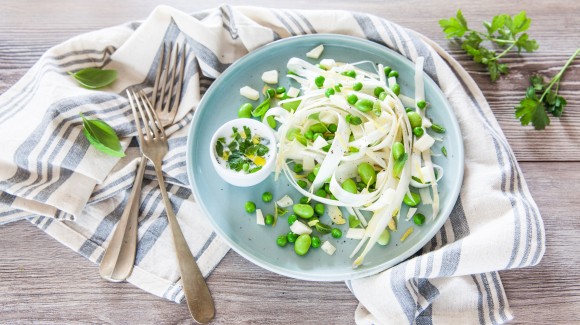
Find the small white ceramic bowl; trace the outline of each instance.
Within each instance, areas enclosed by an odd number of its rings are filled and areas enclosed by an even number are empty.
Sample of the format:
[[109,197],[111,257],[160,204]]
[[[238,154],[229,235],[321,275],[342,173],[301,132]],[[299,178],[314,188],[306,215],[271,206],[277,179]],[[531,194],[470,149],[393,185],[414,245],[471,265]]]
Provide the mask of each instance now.
[[[276,156],[276,139],[273,130],[267,125],[253,119],[247,118],[238,118],[230,121],[222,125],[213,135],[210,145],[210,155],[213,166],[218,174],[222,179],[230,184],[241,187],[247,187],[255,185],[265,180],[274,169]],[[265,164],[259,171],[249,174],[242,172],[237,172],[220,163],[216,155],[215,146],[218,138],[223,137],[227,139],[231,136],[233,126],[243,131],[243,126],[247,126],[251,129],[253,134],[258,134],[263,138],[269,141],[267,145],[269,152]]]

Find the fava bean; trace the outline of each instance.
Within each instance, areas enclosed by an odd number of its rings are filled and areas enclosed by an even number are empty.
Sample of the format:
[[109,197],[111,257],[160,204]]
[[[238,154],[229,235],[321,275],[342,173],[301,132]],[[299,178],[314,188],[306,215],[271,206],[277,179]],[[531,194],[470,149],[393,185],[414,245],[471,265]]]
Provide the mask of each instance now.
[[238,111],[238,117],[243,118],[251,118],[251,113],[254,108],[253,107],[250,103],[246,103],[242,105],[241,106]]
[[312,241],[310,235],[306,234],[302,234],[297,238],[295,242],[294,247],[296,254],[300,255],[301,256],[305,255],[309,250],[311,246]]
[[409,120],[410,124],[412,128],[421,127],[422,125],[422,119],[420,115],[416,112],[412,111],[413,112],[407,112],[407,116]]
[[346,191],[355,194],[357,193],[357,189],[355,181],[349,178],[350,179],[346,179],[341,185],[341,187]]
[[399,160],[399,159],[405,152],[404,145],[400,142],[395,142],[392,146],[392,155],[395,160]]
[[365,185],[371,185],[375,183],[376,179],[376,172],[372,166],[368,163],[365,162],[360,164],[359,165],[357,169],[358,173]]
[[311,205],[305,204],[296,204],[293,206],[293,210],[296,215],[302,218],[307,219],[311,218],[314,214],[314,210]]
[[414,192],[410,192],[411,194],[410,198],[407,193],[403,200],[405,204],[411,207],[413,207],[417,206],[420,202],[420,196],[419,194]]

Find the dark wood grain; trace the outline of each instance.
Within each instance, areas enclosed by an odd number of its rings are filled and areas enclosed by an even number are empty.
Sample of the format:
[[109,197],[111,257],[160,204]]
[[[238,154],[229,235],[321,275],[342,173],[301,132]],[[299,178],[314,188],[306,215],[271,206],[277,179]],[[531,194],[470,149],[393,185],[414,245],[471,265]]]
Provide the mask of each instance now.
[[[460,5],[469,21],[481,21],[501,12],[515,13],[525,8],[533,21],[530,35],[538,40],[541,46],[537,53],[507,56],[512,72],[494,84],[490,83],[484,69],[472,62],[444,38],[437,25],[437,19],[451,17],[459,7],[452,0],[436,1],[316,1],[296,0],[282,5],[289,8],[327,9],[331,8],[368,12],[392,20],[426,35],[451,52],[478,82],[516,155],[545,221],[547,244],[546,255],[538,267],[502,272],[504,285],[518,324],[568,324],[580,322],[580,255],[575,253],[580,245],[578,207],[580,150],[580,61],[574,64],[561,85],[561,92],[568,100],[567,111],[561,119],[554,119],[547,130],[540,132],[521,127],[513,114],[513,108],[525,91],[528,77],[535,72],[553,75],[580,44],[580,1],[557,1],[465,1]],[[30,323],[53,324],[192,324],[185,306],[172,303],[146,293],[128,284],[113,284],[101,280],[96,266],[61,245],[24,221],[0,228],[0,324]],[[255,266],[234,253],[229,253],[209,278],[209,284],[216,300],[217,316],[215,324],[249,323],[256,324],[286,324],[300,322],[315,323],[352,324],[357,302],[343,283],[313,283],[284,278]],[[0,93],[4,92],[24,74],[48,48],[80,33],[145,18],[156,5],[155,1],[127,1],[107,0],[96,2],[66,0],[48,1],[3,0],[0,4]],[[215,7],[222,2],[174,1],[163,2],[188,12]],[[273,6],[273,1],[252,0],[237,1],[227,2],[234,5]]]

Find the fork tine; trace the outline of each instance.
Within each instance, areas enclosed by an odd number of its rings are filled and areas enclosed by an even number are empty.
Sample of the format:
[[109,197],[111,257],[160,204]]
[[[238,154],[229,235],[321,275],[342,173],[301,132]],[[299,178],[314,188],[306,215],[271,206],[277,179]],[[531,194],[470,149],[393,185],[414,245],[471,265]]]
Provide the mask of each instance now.
[[164,131],[164,129],[156,113],[144,92],[142,90],[140,93],[142,100],[143,100],[145,109],[150,120],[149,121],[153,129],[155,134],[155,138],[159,138],[157,137],[161,134],[164,139],[166,137]]
[[181,53],[180,65],[179,78],[176,86],[177,88],[174,102],[173,103],[173,107],[170,108],[169,111],[176,110],[178,109],[179,103],[180,101],[183,82],[184,76],[185,63],[186,51],[186,45],[185,42],[182,46]]
[[168,52],[166,56],[167,59],[164,65],[162,70],[164,71],[163,75],[163,79],[161,89],[160,100],[159,98],[158,106],[160,110],[163,108],[163,104],[164,102],[167,89],[167,78],[169,74],[169,69],[171,61],[172,51],[173,53],[173,46],[171,42],[168,47]]
[[144,141],[143,133],[141,127],[140,119],[137,115],[136,104],[135,105],[136,99],[135,97],[135,100],[127,88],[126,92],[130,102],[130,104],[135,122],[138,136],[139,138],[139,142],[141,145]]
[[[154,85],[153,90],[152,101],[152,105],[155,107],[156,102],[157,98],[158,89],[162,73],[162,69],[158,68],[157,71]],[[161,67],[162,66],[165,59],[165,45],[164,43],[161,52],[159,62],[159,67]]]
[[132,91],[136,101],[137,105],[136,105],[139,112],[144,125],[145,130],[145,134],[143,136],[146,141],[151,139],[153,137],[153,133],[148,122],[149,120],[144,112],[142,107],[141,104],[141,98],[133,91]]
[[[165,110],[169,112],[171,108],[170,106],[173,93],[173,87],[175,78],[175,74],[178,63],[177,59],[179,50],[177,42],[174,46],[172,59],[170,58],[172,62],[171,71],[171,76],[169,80],[169,87],[168,98],[162,111]],[[166,73],[169,74],[169,71]]]

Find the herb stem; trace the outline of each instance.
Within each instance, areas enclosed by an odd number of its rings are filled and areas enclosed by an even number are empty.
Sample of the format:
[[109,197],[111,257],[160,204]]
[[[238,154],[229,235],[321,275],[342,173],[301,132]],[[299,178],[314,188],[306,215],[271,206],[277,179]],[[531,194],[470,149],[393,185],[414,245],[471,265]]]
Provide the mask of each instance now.
[[493,58],[493,60],[497,60],[503,56],[507,53],[514,47],[516,43],[515,42],[513,43],[501,53],[497,56]]
[[580,48],[578,48],[574,53],[568,60],[559,72],[555,75],[546,89],[542,95],[539,101],[541,102],[545,96],[551,89],[554,85],[554,84],[560,80],[565,71],[573,61],[580,52]]

